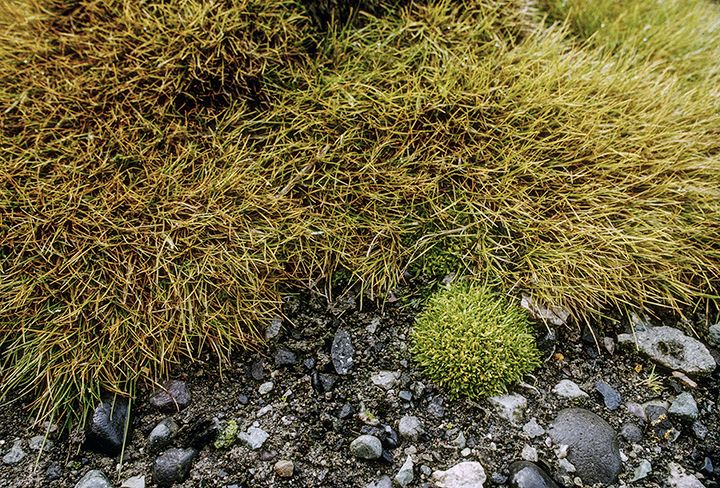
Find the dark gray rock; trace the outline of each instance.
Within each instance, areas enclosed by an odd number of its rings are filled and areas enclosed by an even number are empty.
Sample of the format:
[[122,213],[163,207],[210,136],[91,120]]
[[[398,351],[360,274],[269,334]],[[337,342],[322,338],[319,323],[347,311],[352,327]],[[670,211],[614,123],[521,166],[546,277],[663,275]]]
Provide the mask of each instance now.
[[173,437],[179,428],[177,423],[172,418],[166,418],[157,424],[150,433],[147,439],[147,446],[149,451],[155,453],[163,450],[168,447]]
[[642,439],[643,435],[642,430],[635,422],[627,421],[622,424],[620,431],[620,436],[630,443],[639,443]]
[[192,463],[197,454],[197,450],[190,448],[186,449],[172,448],[166,451],[156,458],[154,463],[152,472],[154,482],[160,487],[169,487],[176,483],[181,483],[188,477]]
[[87,423],[84,447],[89,450],[103,454],[114,456],[120,453],[121,451],[126,432],[126,428],[129,424],[129,410],[127,401],[119,398],[102,400],[97,406],[94,411],[92,417]]
[[353,367],[355,350],[352,343],[349,333],[343,329],[337,329],[331,348],[331,354],[332,362],[336,372],[341,375],[345,375],[349,373]]
[[685,421],[693,421],[698,418],[699,412],[697,404],[693,396],[687,392],[683,392],[675,398],[667,412],[672,416]]
[[102,471],[96,470],[91,470],[84,475],[77,483],[74,488],[113,488],[112,485]]
[[182,438],[183,444],[194,448],[200,450],[216,440],[220,427],[219,421],[215,418],[205,417],[201,417],[193,419],[188,427],[183,433]]
[[679,437],[680,433],[674,426],[668,417],[668,413],[667,409],[660,405],[650,404],[645,407],[645,410],[651,432],[658,440],[666,442],[673,442]]
[[47,480],[52,481],[60,479],[62,476],[63,471],[60,465],[56,463],[52,463],[45,471],[45,476]]
[[427,413],[436,418],[443,418],[445,414],[445,409],[443,404],[443,400],[440,396],[436,396],[429,402],[426,409]]
[[392,488],[392,481],[389,476],[385,475],[377,480],[366,485],[365,488]]
[[402,438],[412,441],[417,441],[424,431],[421,421],[416,416],[405,416],[400,419],[398,426],[399,433]]
[[399,444],[399,438],[398,434],[391,426],[387,425],[373,426],[366,425],[360,428],[360,433],[371,435],[377,437],[381,442],[384,448],[389,449],[395,449]]
[[714,324],[709,327],[708,334],[708,341],[714,346],[720,346],[720,323]]
[[595,385],[595,389],[602,397],[605,405],[607,409],[612,411],[617,409],[621,405],[622,399],[620,394],[611,386],[607,383],[603,381],[598,381]]
[[595,414],[585,409],[573,408],[563,410],[559,413],[551,425],[549,433],[552,440],[556,445],[568,445],[567,460],[575,466],[577,474],[585,483],[590,484],[594,483],[611,484],[617,480],[621,467],[621,460],[615,433],[610,425],[604,420]]
[[257,381],[261,381],[265,379],[266,375],[265,366],[263,361],[254,361],[250,367],[250,375],[253,379]]
[[338,416],[340,419],[345,419],[351,416],[355,413],[355,409],[353,407],[350,403],[345,403],[341,408],[339,413]]
[[512,488],[558,488],[558,486],[548,475],[545,471],[535,464],[527,461],[516,461],[509,466],[509,483]]
[[715,361],[706,347],[699,341],[686,335],[681,331],[671,327],[664,326],[649,328],[635,331],[635,337],[631,334],[620,334],[617,341],[621,344],[635,345],[637,337],[637,346],[641,352],[655,362],[670,369],[679,370],[688,374],[709,374],[713,372],[716,366]]
[[321,393],[326,393],[332,391],[337,380],[336,376],[331,374],[321,373],[317,371],[313,371],[311,375],[311,384],[315,390]]
[[187,385],[184,381],[176,380],[170,380],[163,383],[160,388],[153,392],[149,400],[151,405],[161,411],[168,413],[172,413],[181,411],[189,405],[191,398]]
[[275,366],[279,368],[282,367],[291,367],[297,363],[297,357],[295,353],[286,349],[279,349],[275,355]]

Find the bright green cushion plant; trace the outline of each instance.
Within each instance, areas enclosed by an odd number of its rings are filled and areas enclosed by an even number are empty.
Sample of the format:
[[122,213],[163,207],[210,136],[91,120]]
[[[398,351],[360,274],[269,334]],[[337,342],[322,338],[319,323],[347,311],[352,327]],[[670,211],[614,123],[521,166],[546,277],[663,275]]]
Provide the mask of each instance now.
[[446,389],[454,396],[465,395],[472,398],[506,393],[508,385],[518,381],[541,364],[540,354],[536,346],[527,315],[522,309],[486,285],[463,283],[456,283],[433,295],[417,318],[412,335],[411,350],[417,362],[430,379]]

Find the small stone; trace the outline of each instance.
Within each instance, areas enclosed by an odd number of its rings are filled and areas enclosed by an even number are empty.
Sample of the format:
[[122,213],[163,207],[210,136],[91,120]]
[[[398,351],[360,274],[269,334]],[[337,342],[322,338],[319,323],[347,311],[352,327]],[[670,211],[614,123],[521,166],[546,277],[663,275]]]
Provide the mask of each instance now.
[[296,354],[286,349],[279,349],[275,355],[274,361],[277,368],[286,367],[290,367],[296,364],[297,360]]
[[256,418],[260,418],[266,415],[271,412],[272,412],[273,408],[273,404],[268,404],[261,408],[256,412]]
[[655,362],[670,369],[679,370],[687,374],[711,374],[716,367],[715,361],[705,345],[693,338],[686,335],[681,331],[672,327],[662,326],[660,327],[653,327],[643,330],[636,330],[634,334],[620,334],[617,341],[621,344],[637,345],[639,351]]
[[720,346],[720,323],[714,324],[709,327],[708,334],[708,342],[712,345],[716,347]]
[[699,414],[697,403],[692,395],[688,392],[684,392],[677,396],[671,404],[668,413],[672,416],[687,421],[692,421],[697,419]]
[[468,457],[472,454],[472,450],[469,448],[467,447],[461,450],[461,456],[464,457]]
[[561,471],[565,473],[574,473],[577,471],[575,465],[573,464],[565,458],[563,458],[558,460],[558,465]]
[[537,450],[533,447],[527,444],[525,444],[522,450],[521,454],[521,458],[526,461],[534,462],[534,463],[538,461],[538,455]]
[[465,461],[455,465],[446,471],[439,470],[432,473],[432,478],[437,488],[483,488],[485,482],[487,477],[481,464],[473,461]]
[[604,337],[603,339],[603,343],[606,350],[607,350],[609,354],[613,355],[615,350],[615,343],[612,337]]
[[456,448],[460,450],[464,449],[466,446],[466,439],[464,434],[461,430],[461,432],[459,432],[456,438],[452,441],[452,445]]
[[714,472],[714,466],[712,462],[711,458],[710,458],[706,456],[704,459],[702,470],[706,473],[711,474],[715,473]]
[[256,381],[263,381],[266,377],[265,366],[263,361],[254,361],[250,367],[250,374],[252,378]]
[[642,430],[637,424],[633,422],[628,421],[623,423],[620,429],[620,436],[630,443],[637,443],[641,442],[643,437]]
[[59,480],[62,476],[62,468],[58,464],[54,463],[49,466],[45,472],[45,477],[50,481]]
[[487,400],[494,406],[496,412],[500,417],[505,419],[514,424],[519,424],[522,420],[527,404],[527,399],[521,395],[515,394],[506,394],[508,395],[503,395],[491,397]]
[[400,391],[398,397],[402,400],[407,402],[411,401],[413,397],[412,392],[411,392],[407,390],[403,390],[401,391]]
[[354,363],[354,354],[355,352],[350,335],[345,329],[338,329],[335,334],[331,348],[331,359],[336,372],[341,375],[346,375],[352,370]]
[[528,422],[523,425],[523,432],[530,438],[535,438],[541,436],[546,432],[544,428],[538,424],[536,418],[532,417]]
[[547,473],[534,463],[525,461],[516,461],[509,466],[509,482],[511,488],[558,488],[556,483],[549,477]]
[[392,481],[389,476],[385,475],[380,478],[374,482],[372,482],[366,485],[365,488],[392,488]]
[[271,321],[267,328],[265,332],[265,338],[269,340],[274,338],[278,336],[280,332],[282,324],[282,317],[274,317]]
[[129,413],[128,404],[124,399],[116,399],[112,400],[102,400],[96,407],[91,418],[87,424],[85,440],[85,447],[89,450],[103,454],[114,456],[120,453],[125,437],[125,430],[128,424],[128,417]]
[[607,383],[603,381],[598,381],[595,385],[595,389],[602,397],[605,405],[607,409],[612,411],[617,409],[621,404],[622,399],[619,393],[612,387]]
[[283,459],[276,462],[274,466],[275,472],[278,476],[285,478],[289,478],[293,476],[294,470],[294,464],[292,461]]
[[589,395],[585,392],[574,382],[568,379],[564,379],[559,382],[552,390],[557,396],[565,398],[574,399],[588,397]]
[[641,459],[639,463],[638,467],[635,468],[632,479],[629,481],[634,482],[646,478],[652,471],[652,466],[650,462],[645,459]]
[[693,434],[696,438],[700,440],[704,440],[707,436],[709,432],[708,428],[700,421],[695,421],[692,425]]
[[360,430],[361,433],[371,435],[377,437],[381,442],[384,448],[389,449],[395,449],[399,444],[399,440],[398,433],[393,428],[388,425],[381,425],[377,426],[365,425]]
[[250,426],[246,432],[241,432],[238,436],[251,450],[256,450],[262,447],[262,446],[269,437],[268,433],[262,429],[254,426]]
[[370,435],[361,435],[351,442],[350,447],[351,452],[356,458],[371,460],[380,458],[383,453],[382,443],[377,437]]
[[645,409],[651,429],[652,433],[656,436],[658,440],[666,442],[673,442],[678,438],[680,434],[678,430],[674,428],[668,417],[668,412],[663,406],[659,405],[649,404]]
[[696,476],[686,474],[682,468],[677,463],[670,463],[670,474],[667,480],[667,486],[671,488],[704,488],[704,486]]
[[183,381],[177,380],[170,380],[163,383],[160,388],[155,391],[150,397],[149,401],[151,405],[161,411],[169,413],[178,412],[182,410],[188,406],[191,400],[190,394],[187,388],[187,384]]
[[644,422],[648,420],[643,406],[635,402],[627,402],[625,405],[628,412],[629,413],[640,419]]
[[427,413],[436,418],[443,418],[445,414],[445,410],[442,397],[436,396],[429,402],[426,409]]
[[135,476],[125,480],[122,484],[120,488],[145,488],[145,476]]
[[41,450],[45,452],[51,450],[53,446],[53,442],[46,437],[42,435],[32,437],[29,441],[29,445],[30,449],[37,451],[41,451]]
[[414,479],[414,466],[413,461],[411,456],[407,456],[406,460],[394,478],[394,484],[402,488],[406,488]]
[[3,462],[8,465],[15,464],[19,463],[26,455],[25,451],[22,448],[23,440],[16,440],[13,444],[12,448],[3,456]]
[[550,428],[550,436],[555,445],[568,445],[567,460],[575,466],[578,475],[586,484],[599,483],[606,485],[614,483],[617,479],[621,468],[621,460],[615,434],[611,426],[604,420],[595,414],[585,409],[572,408],[563,410],[557,415]]
[[328,393],[332,391],[337,380],[337,377],[331,374],[321,373],[317,371],[313,371],[311,378],[311,382],[314,389],[319,392],[324,393]]
[[98,470],[91,470],[84,475],[77,483],[74,488],[113,488],[112,485],[102,471]]
[[176,422],[170,418],[166,418],[156,425],[148,436],[147,442],[148,450],[151,452],[159,452],[165,449],[171,442],[172,438],[179,428]]
[[400,373],[395,371],[382,371],[371,376],[371,382],[375,385],[380,387],[386,390],[392,389],[400,378]]
[[417,441],[424,431],[421,421],[416,416],[405,416],[400,419],[398,426],[399,435],[404,439],[412,441]]
[[351,404],[349,403],[345,403],[341,408],[340,412],[339,412],[338,416],[340,419],[344,419],[348,418],[354,414],[355,410]]
[[240,394],[239,396],[238,394],[238,402],[242,405],[247,405],[249,402],[249,398],[248,396],[244,394]]
[[274,383],[270,381],[269,381],[260,385],[258,389],[259,394],[261,395],[265,395],[271,392],[272,391],[274,387]]
[[154,482],[160,487],[169,487],[176,483],[181,483],[188,477],[192,463],[197,454],[197,450],[190,448],[186,449],[172,448],[166,451],[156,458],[152,470]]

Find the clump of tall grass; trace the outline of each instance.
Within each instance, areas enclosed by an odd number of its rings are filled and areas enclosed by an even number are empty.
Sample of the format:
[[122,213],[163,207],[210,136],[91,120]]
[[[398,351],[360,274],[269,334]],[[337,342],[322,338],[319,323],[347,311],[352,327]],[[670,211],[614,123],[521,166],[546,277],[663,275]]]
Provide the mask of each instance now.
[[80,397],[166,374],[174,363],[208,350],[225,362],[232,350],[258,343],[257,329],[278,311],[280,289],[319,282],[341,268],[379,297],[398,283],[403,271],[450,248],[470,272],[497,277],[505,288],[525,289],[541,301],[570,309],[580,319],[610,308],[663,306],[678,309],[716,293],[720,267],[720,117],[705,93],[633,56],[568,42],[568,32],[557,26],[534,25],[524,2],[440,1],[413,3],[324,32],[307,8],[290,0],[201,2],[53,2],[42,8],[17,0],[0,15],[0,266],[0,331],[4,388],[36,393],[38,412],[69,411]]

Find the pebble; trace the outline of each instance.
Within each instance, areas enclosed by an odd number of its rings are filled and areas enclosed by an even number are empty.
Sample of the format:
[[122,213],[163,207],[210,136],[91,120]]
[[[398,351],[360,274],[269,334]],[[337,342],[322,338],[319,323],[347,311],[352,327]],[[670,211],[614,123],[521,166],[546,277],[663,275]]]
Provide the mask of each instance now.
[[294,470],[294,463],[289,460],[281,459],[275,463],[274,468],[276,474],[281,477],[285,478],[289,478],[293,476]]
[[280,332],[282,324],[282,317],[274,317],[271,321],[265,332],[265,338],[269,340],[274,338],[278,336]]
[[273,382],[269,381],[269,382],[262,383],[258,389],[258,391],[260,395],[265,395],[269,393],[273,390],[274,386]]
[[395,371],[381,371],[371,376],[371,382],[375,385],[380,387],[386,390],[392,389],[400,378],[400,373]]
[[533,447],[527,444],[525,444],[522,450],[521,454],[521,458],[526,461],[534,462],[538,462],[538,455],[537,450]]
[[368,483],[364,488],[392,488],[392,481],[389,476],[385,475],[380,478],[374,482]]
[[558,485],[550,478],[546,472],[534,463],[525,461],[516,461],[509,466],[509,482],[511,488],[558,488]]
[[75,488],[113,488],[111,483],[101,470],[90,470],[76,483]]
[[398,433],[394,429],[388,425],[381,425],[377,426],[365,425],[360,430],[361,433],[371,435],[377,437],[381,442],[384,448],[391,449],[398,447],[399,441]]
[[404,439],[412,441],[417,441],[424,431],[421,421],[416,416],[404,416],[399,420],[398,429],[399,435]]
[[679,370],[687,374],[711,374],[716,366],[715,361],[705,345],[693,338],[686,335],[678,329],[666,326],[648,328],[644,330],[636,330],[634,334],[619,334],[618,343],[634,345],[637,343],[638,350],[655,362],[670,369]]
[[177,423],[171,418],[164,419],[153,428],[147,439],[147,446],[149,451],[154,452],[159,452],[165,449],[171,442],[172,438],[179,428]]
[[643,421],[647,421],[647,417],[643,406],[635,402],[627,402],[625,405],[628,412]]
[[677,396],[670,405],[668,412],[671,416],[687,421],[693,421],[697,419],[699,414],[697,403],[692,395],[688,392],[684,392]]
[[466,439],[464,434],[462,431],[458,433],[458,435],[452,440],[451,444],[456,448],[460,450],[464,449],[466,446]]
[[554,386],[552,391],[558,396],[564,398],[575,399],[582,398],[590,396],[585,392],[574,382],[568,379],[564,379]]
[[641,459],[638,466],[634,470],[633,476],[630,481],[633,482],[646,478],[652,471],[652,466],[650,462],[645,459]]
[[701,440],[705,439],[709,432],[708,428],[700,421],[694,421],[691,427],[693,434],[697,439]]
[[614,388],[604,381],[598,381],[595,385],[595,389],[602,397],[605,405],[607,409],[613,411],[617,409],[621,405],[622,399],[619,393]]
[[191,396],[188,390],[186,382],[178,380],[169,380],[162,383],[160,388],[154,391],[150,397],[149,402],[152,406],[161,411],[168,413],[179,412],[188,406],[191,400]]
[[466,461],[457,464],[445,471],[439,470],[433,472],[432,478],[437,488],[483,488],[485,482],[487,478],[484,468],[480,463],[473,461]]
[[488,398],[488,400],[495,410],[498,415],[514,424],[519,424],[522,420],[527,404],[527,399],[519,394],[508,394]]
[[716,347],[720,346],[720,323],[716,324],[710,325],[708,332],[708,342],[712,345]]
[[45,472],[45,476],[48,480],[52,481],[60,479],[62,476],[62,468],[58,464],[54,463],[47,468]]
[[328,393],[332,391],[337,380],[335,375],[325,373],[321,373],[317,371],[313,371],[311,378],[311,382],[314,389],[319,392],[324,393]]
[[119,398],[114,400],[102,400],[96,407],[91,418],[87,423],[84,446],[89,450],[103,454],[114,456],[120,453],[122,448],[129,413],[127,401]]
[[340,419],[344,419],[348,418],[354,414],[355,410],[351,404],[349,403],[345,403],[341,408],[339,413],[338,416]]
[[546,432],[544,428],[538,424],[536,418],[532,417],[528,422],[523,425],[523,432],[530,438],[535,438],[541,436]]
[[241,432],[238,436],[251,450],[256,450],[262,447],[262,446],[269,437],[269,433],[258,427],[252,426],[247,429],[247,432]]
[[635,422],[627,421],[621,425],[620,432],[620,436],[630,443],[638,443],[642,441],[643,435],[642,430]]
[[3,456],[3,462],[9,465],[19,463],[26,455],[25,451],[22,448],[22,440],[16,440],[13,444],[12,448]]
[[53,446],[53,442],[43,435],[38,435],[33,437],[29,441],[29,448],[36,451],[47,451],[51,450]]
[[406,488],[414,479],[414,466],[413,461],[411,456],[407,456],[405,461],[396,475],[393,480],[396,485],[402,488]]
[[152,472],[154,482],[160,487],[169,487],[176,483],[180,483],[184,481],[189,474],[192,462],[197,455],[198,451],[192,448],[181,449],[179,448],[172,448],[167,450],[155,459]]
[[671,488],[706,488],[696,476],[686,474],[682,468],[677,463],[670,463],[670,474],[667,480],[667,486]]
[[331,359],[336,372],[341,375],[347,375],[352,369],[354,365],[354,358],[355,350],[352,343],[350,335],[345,329],[337,329],[331,347]]
[[275,353],[274,363],[277,368],[287,367],[291,367],[297,363],[297,357],[295,353],[289,350],[285,349],[280,349]]
[[615,434],[611,426],[604,420],[588,410],[576,408],[561,410],[552,423],[549,434],[555,445],[568,445],[567,458],[575,467],[578,475],[586,484],[599,483],[606,485],[614,483],[617,479],[621,468],[621,460]]
[[673,442],[678,438],[680,434],[678,430],[674,428],[668,417],[667,409],[660,405],[649,404],[645,409],[649,424],[652,432],[660,441]]
[[405,390],[401,390],[398,395],[401,400],[408,402],[412,400],[413,396],[411,391]]
[[443,418],[445,414],[445,408],[443,404],[444,403],[442,397],[436,396],[429,402],[426,409],[427,413],[436,418]]
[[361,435],[352,441],[350,445],[350,451],[357,458],[370,460],[373,459],[377,459],[381,457],[383,453],[382,443],[377,437],[370,435]]
[[127,479],[122,483],[120,488],[145,488],[145,476],[139,475],[141,476],[135,476]]

